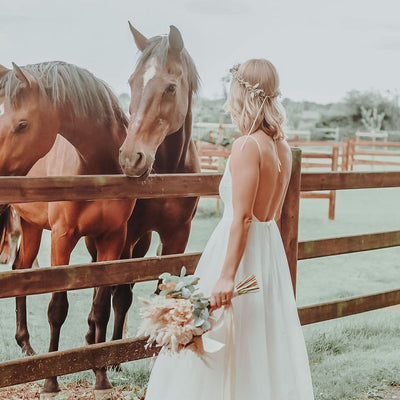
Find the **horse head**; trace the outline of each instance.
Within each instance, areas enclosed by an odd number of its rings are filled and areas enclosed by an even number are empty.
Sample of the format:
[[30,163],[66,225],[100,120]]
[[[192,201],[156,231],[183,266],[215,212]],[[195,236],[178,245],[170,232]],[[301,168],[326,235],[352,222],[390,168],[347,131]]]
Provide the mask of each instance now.
[[192,92],[196,91],[198,76],[193,62],[185,49],[181,34],[176,27],[170,25],[170,31],[168,35],[155,37],[148,39],[138,31],[129,23],[130,28],[136,45],[141,52],[141,56],[134,72],[129,80],[131,90],[130,119],[127,137],[120,150],[120,163],[124,173],[129,176],[145,178],[151,173],[157,149],[167,136],[177,132],[183,126],[191,104]]
[[27,71],[13,63],[13,70],[0,66],[0,175],[26,175],[32,166],[51,149],[57,134],[57,129],[54,125],[55,121],[54,112],[48,100],[35,77]]

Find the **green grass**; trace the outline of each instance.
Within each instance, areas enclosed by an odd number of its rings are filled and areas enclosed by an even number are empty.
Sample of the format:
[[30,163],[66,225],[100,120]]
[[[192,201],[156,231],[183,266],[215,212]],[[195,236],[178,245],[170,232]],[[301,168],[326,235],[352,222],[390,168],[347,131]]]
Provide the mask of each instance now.
[[362,393],[372,394],[377,390],[391,384],[400,384],[399,352],[400,340],[400,312],[382,310],[367,313],[334,321],[329,321],[311,326],[305,326],[304,330],[310,361],[315,394],[316,399],[327,400],[335,400],[356,399],[360,398]]
[[[376,390],[392,382],[400,384],[400,309],[389,308],[302,327],[303,329],[309,354],[316,400],[344,400],[361,398],[364,393],[374,394]],[[300,261],[298,271],[297,304],[301,306],[348,297],[400,288],[400,248],[393,248]],[[398,203],[400,188],[337,192],[336,221],[328,221],[328,201],[323,199],[305,199],[301,201],[299,235],[301,240],[394,230],[399,230],[400,214]],[[60,349],[65,349],[82,346],[87,327],[86,319],[91,305],[91,289],[69,292],[70,307],[68,317],[61,334]],[[28,303],[28,319],[32,345],[38,353],[46,353],[49,341],[49,329],[47,321],[47,307],[50,295],[29,296]],[[187,251],[202,251],[219,218],[215,213],[215,199],[202,199],[193,225]],[[19,358],[21,353],[14,339],[15,320],[13,299],[1,299],[0,337],[0,361]],[[110,378],[113,384],[121,386],[134,383],[143,387],[148,380],[149,359],[123,364],[123,372],[110,372]],[[135,285],[134,293],[135,301],[128,318],[128,336],[135,336],[139,311],[137,297],[151,293],[155,287],[155,281]],[[40,266],[49,265],[49,235],[45,233],[39,258]],[[89,257],[81,240],[72,256],[72,263],[89,262]],[[78,381],[82,379],[93,380],[92,371],[88,371],[63,377],[62,382]],[[156,234],[149,254],[154,254],[158,242]],[[111,334],[111,324],[109,324],[108,338]]]

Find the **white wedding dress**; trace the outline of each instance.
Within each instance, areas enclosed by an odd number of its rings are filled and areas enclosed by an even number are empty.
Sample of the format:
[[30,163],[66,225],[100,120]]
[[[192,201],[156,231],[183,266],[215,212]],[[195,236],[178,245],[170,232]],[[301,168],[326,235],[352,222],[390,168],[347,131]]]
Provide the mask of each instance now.
[[[172,354],[163,349],[157,358],[153,367],[148,386],[146,400],[314,400],[308,357],[301,326],[299,320],[287,260],[279,230],[274,220],[262,222],[253,216],[245,251],[237,272],[236,281],[239,282],[254,273],[261,288],[258,292],[240,296],[232,300],[233,320],[233,337],[228,323],[208,336],[227,344],[219,351],[208,355],[206,363],[190,350],[184,350],[177,354]],[[224,205],[224,214],[211,236],[200,259],[195,274],[200,277],[199,288],[205,295],[209,296],[220,274],[226,253],[233,214],[232,199],[232,185],[228,159],[225,172],[220,183],[219,192]],[[230,339],[234,341],[233,346],[229,344]]]

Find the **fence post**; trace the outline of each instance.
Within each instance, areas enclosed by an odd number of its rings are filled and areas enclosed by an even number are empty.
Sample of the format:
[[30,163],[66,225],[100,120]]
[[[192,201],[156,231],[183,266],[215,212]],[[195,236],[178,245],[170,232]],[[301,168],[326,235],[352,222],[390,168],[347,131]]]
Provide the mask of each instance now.
[[296,296],[296,281],[297,269],[298,247],[298,230],[299,210],[300,190],[301,168],[301,150],[298,148],[292,148],[292,167],[291,176],[287,193],[283,206],[280,224],[282,238],[288,261],[292,282],[294,293]]
[[[329,209],[328,216],[330,220],[334,220],[335,218],[336,197],[336,192],[335,190],[331,190],[329,194]],[[331,170],[335,173],[338,169],[339,147],[335,146],[332,149],[332,161]]]
[[349,170],[349,166],[350,148],[349,150],[350,145],[348,137],[343,139],[342,153],[342,157],[341,170],[343,171],[347,171]]

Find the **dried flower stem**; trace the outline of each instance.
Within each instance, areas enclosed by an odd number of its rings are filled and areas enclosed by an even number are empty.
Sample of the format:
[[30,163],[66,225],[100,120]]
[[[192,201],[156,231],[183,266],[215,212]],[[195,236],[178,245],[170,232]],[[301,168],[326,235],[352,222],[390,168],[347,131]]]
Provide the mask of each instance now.
[[234,297],[237,296],[244,294],[251,293],[259,290],[260,289],[257,282],[256,278],[253,274],[238,284],[237,285],[234,292]]

